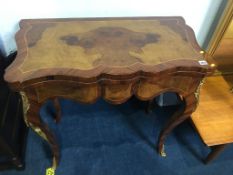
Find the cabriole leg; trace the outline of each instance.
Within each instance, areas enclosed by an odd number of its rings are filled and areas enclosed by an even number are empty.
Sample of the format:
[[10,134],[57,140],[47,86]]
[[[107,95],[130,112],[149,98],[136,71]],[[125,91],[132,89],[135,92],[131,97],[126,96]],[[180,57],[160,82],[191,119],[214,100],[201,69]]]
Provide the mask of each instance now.
[[27,125],[29,127],[41,137],[47,141],[50,146],[54,157],[53,160],[52,168],[55,170],[59,162],[60,153],[59,152],[59,147],[55,139],[54,134],[50,131],[48,127],[41,119],[39,114],[41,105],[37,101],[28,99],[25,93],[23,92],[21,92],[22,100],[23,101],[24,117],[25,122]]
[[166,124],[165,126],[160,133],[158,141],[158,152],[159,152],[161,156],[165,157],[166,155],[165,151],[164,144],[166,138],[173,129],[178,125],[188,118],[190,116],[187,116],[183,115],[184,111],[184,107],[182,105],[173,115]]

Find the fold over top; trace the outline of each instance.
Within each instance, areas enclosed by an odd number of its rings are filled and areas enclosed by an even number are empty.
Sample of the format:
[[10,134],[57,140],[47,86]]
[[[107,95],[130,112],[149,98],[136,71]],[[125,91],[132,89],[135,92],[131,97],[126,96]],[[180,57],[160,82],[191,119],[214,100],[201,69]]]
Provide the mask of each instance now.
[[69,19],[31,19],[21,20],[20,25],[20,29],[16,36],[18,51],[17,57],[11,66],[7,68],[5,76],[6,81],[11,82],[22,82],[33,79],[48,76],[58,75],[84,77],[88,78],[99,76],[102,74],[106,74],[118,76],[142,71],[154,73],[157,65],[172,66],[186,66],[207,69],[208,65],[199,63],[203,58],[193,32],[191,28],[187,26],[182,17],[145,17],[143,18],[91,18]]

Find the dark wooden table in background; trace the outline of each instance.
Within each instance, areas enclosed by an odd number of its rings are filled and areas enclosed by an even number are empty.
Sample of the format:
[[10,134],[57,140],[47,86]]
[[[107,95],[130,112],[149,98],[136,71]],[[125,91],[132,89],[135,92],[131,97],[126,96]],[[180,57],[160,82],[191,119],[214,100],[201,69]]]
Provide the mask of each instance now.
[[8,87],[6,82],[3,79],[4,70],[10,63],[15,57],[16,53],[10,54],[7,58],[3,58],[0,53],[0,171],[3,170],[15,168],[20,170],[24,169],[25,165],[24,157],[25,153],[26,144],[27,138],[27,128],[23,120],[22,100],[21,99],[19,93],[11,91]]
[[60,118],[59,104],[57,98],[58,97],[75,100],[82,103],[93,103],[100,97],[113,104],[119,104],[128,100],[132,95],[136,96],[139,100],[149,101],[160,94],[169,91],[178,93],[180,97],[185,103],[185,107],[172,116],[160,134],[158,141],[158,151],[164,156],[164,142],[167,135],[179,124],[188,118],[195,109],[197,105],[200,84],[202,80],[211,70],[210,66],[204,61],[202,52],[196,41],[193,30],[189,27],[181,17],[144,17],[140,18],[95,18],[73,19],[34,19],[22,20],[20,23],[20,29],[16,36],[16,40],[18,48],[18,54],[16,59],[7,69],[5,75],[5,79],[13,90],[21,92],[24,103],[25,115],[25,123],[30,127],[47,141],[50,145],[54,156],[53,163],[55,169],[59,162],[59,148],[54,136],[47,126],[41,119],[39,115],[40,108],[45,101],[49,99],[54,99],[54,103],[58,111],[58,115],[57,122]]
[[211,148],[211,151],[204,161],[206,163],[208,163],[214,159],[228,144],[232,144],[233,142],[233,94],[230,90],[233,85],[233,75],[227,75],[223,76],[214,76],[206,78],[203,86],[201,90],[200,101],[198,109],[193,113],[191,118],[196,129],[205,144]]

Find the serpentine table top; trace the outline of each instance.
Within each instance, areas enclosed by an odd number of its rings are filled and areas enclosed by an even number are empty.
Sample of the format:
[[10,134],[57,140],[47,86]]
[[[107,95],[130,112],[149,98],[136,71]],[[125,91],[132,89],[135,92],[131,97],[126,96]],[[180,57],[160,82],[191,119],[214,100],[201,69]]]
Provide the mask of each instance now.
[[199,85],[203,78],[211,71],[209,65],[203,58],[202,52],[196,41],[193,30],[189,27],[181,17],[139,17],[135,18],[97,18],[63,19],[26,19],[20,21],[20,29],[16,35],[16,39],[18,50],[17,56],[13,63],[7,68],[4,77],[14,91],[20,91],[24,101],[25,115],[25,122],[41,136],[48,141],[52,149],[54,157],[53,166],[54,170],[59,160],[59,151],[58,146],[53,135],[46,125],[40,118],[38,112],[41,105],[48,99],[55,99],[55,105],[59,111],[58,102],[57,97],[69,98],[85,103],[94,103],[99,96],[110,102],[116,104],[123,103],[133,95],[142,100],[146,100],[150,101],[157,95],[166,91],[172,91],[177,92],[186,103],[186,107],[180,111],[179,115],[173,116],[166,126],[161,132],[158,147],[160,153],[164,156],[163,147],[163,143],[166,135],[177,125],[186,119],[195,110],[198,99]]
[[194,67],[191,69],[205,69],[209,66],[199,64],[198,61],[203,59],[203,55],[199,53],[201,51],[195,40],[192,29],[187,26],[182,18],[170,18],[162,17],[160,18],[135,18],[76,19],[55,19],[21,20],[20,25],[20,30],[16,36],[16,40],[18,48],[18,55],[16,60],[7,70],[5,77],[8,82],[25,82],[25,81],[46,76],[56,75],[75,76],[89,78],[105,74],[112,75],[123,75],[135,73],[142,71],[154,73],[158,71],[155,67],[160,64],[168,64],[167,67],[177,66],[175,65]]

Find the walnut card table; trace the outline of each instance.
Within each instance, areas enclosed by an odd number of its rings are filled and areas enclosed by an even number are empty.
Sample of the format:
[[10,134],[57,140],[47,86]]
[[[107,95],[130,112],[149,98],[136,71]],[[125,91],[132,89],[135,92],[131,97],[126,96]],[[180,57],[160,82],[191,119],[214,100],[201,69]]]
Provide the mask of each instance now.
[[47,126],[41,119],[39,115],[40,108],[45,101],[49,99],[53,99],[59,117],[60,113],[57,97],[75,100],[82,103],[93,103],[100,97],[113,104],[119,104],[128,100],[132,95],[136,96],[139,100],[149,101],[163,92],[170,91],[178,93],[181,98],[185,103],[185,108],[175,115],[171,117],[161,132],[158,141],[158,151],[163,155],[165,155],[163,146],[166,136],[179,124],[188,118],[195,109],[197,105],[200,84],[205,76],[211,72],[211,68],[203,58],[203,54],[196,41],[193,30],[189,27],[181,17],[144,17],[140,18],[92,18],[70,19],[26,19],[20,21],[20,29],[16,35],[16,40],[18,48],[18,53],[16,58],[12,64],[6,69],[4,78],[12,89],[21,93],[24,102],[25,122],[30,127],[48,142],[53,153],[53,169],[59,164],[59,148],[54,136]]

